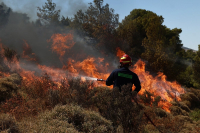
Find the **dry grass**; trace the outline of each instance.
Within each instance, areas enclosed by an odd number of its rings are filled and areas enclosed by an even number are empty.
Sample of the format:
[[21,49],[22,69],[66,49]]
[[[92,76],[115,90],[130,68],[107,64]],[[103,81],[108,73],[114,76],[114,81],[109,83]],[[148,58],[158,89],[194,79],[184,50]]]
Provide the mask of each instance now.
[[[21,79],[16,74],[11,76],[13,78],[7,78],[3,79],[6,85],[7,82],[15,84],[18,93],[12,94],[9,99],[5,100],[0,106],[0,112],[12,114],[16,120],[14,122],[16,126],[9,126],[18,128],[12,128],[22,132],[89,132],[94,132],[98,133],[105,132],[130,133],[132,132],[145,133],[157,133],[158,129],[166,133],[174,133],[191,131],[195,132],[200,127],[197,121],[196,123],[190,114],[189,118],[189,113],[194,113],[194,119],[199,117],[197,112],[195,115],[193,108],[198,105],[199,100],[198,93],[193,90],[188,93],[181,95],[182,101],[180,102],[172,102],[172,106],[170,108],[171,114],[158,107],[158,104],[161,99],[159,95],[153,100],[154,95],[146,91],[144,95],[140,96],[139,105],[135,104],[132,100],[132,95],[130,92],[130,86],[126,86],[122,87],[122,92],[119,92],[117,88],[113,89],[113,90],[106,87],[94,87],[92,82],[84,82],[79,79],[72,79],[68,81],[63,81],[60,87],[55,86],[49,77],[45,75],[39,79],[35,80],[30,84],[24,84],[24,82],[19,86]],[[144,112],[147,114],[157,127],[152,126],[148,119],[145,117]],[[4,132],[7,132],[11,128],[5,128]],[[12,86],[8,84],[8,88],[12,88]]]
[[16,121],[11,115],[7,114],[0,114],[0,130],[1,132],[5,131],[6,132],[10,132],[17,133],[18,132],[18,128],[16,122]]

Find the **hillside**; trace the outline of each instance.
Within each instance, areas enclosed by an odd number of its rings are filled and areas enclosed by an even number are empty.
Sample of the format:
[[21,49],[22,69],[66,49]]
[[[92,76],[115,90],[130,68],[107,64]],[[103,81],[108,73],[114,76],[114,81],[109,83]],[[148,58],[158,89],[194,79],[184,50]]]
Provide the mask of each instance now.
[[[56,10],[56,4],[52,0],[48,0],[43,6],[37,8],[37,14],[38,18],[35,22],[30,22],[30,18],[26,13],[14,12],[8,7],[2,3],[0,7],[0,26],[1,30],[0,35],[0,131],[6,133],[48,132],[97,133],[131,133],[135,132],[140,133],[198,133],[200,129],[200,49],[197,51],[189,50],[183,46],[179,37],[183,30],[176,28],[170,29],[163,25],[164,18],[151,11],[140,9],[133,9],[128,16],[123,19],[121,23],[118,22],[119,17],[108,4],[103,5],[103,0],[96,0],[88,4],[88,8],[85,11],[81,10],[77,11],[72,19],[67,16],[60,16],[60,10]],[[126,85],[122,87],[122,92],[117,88],[110,86],[106,86],[105,82],[97,81],[97,78],[106,80],[112,71],[119,67],[119,60],[124,54],[128,54],[132,59],[131,71],[138,75],[142,87],[136,98],[128,91],[136,89],[134,86]]]

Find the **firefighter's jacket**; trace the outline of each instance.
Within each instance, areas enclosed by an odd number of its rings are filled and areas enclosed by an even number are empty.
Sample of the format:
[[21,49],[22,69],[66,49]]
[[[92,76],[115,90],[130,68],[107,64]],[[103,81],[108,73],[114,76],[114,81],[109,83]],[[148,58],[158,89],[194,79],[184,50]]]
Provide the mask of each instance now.
[[107,77],[106,84],[107,86],[114,85],[113,87],[118,87],[120,90],[121,92],[121,86],[126,85],[129,83],[134,84],[135,88],[136,87],[134,91],[135,91],[139,92],[141,89],[141,87],[140,82],[138,77],[135,73],[131,71],[127,68],[126,67],[122,67],[122,68],[117,69],[112,72],[108,78]]

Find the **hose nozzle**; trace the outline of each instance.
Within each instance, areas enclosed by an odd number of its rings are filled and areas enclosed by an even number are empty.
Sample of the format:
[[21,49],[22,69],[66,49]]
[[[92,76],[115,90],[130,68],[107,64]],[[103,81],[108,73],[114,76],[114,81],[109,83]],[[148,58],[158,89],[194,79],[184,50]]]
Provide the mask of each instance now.
[[97,81],[106,81],[103,79],[97,79]]

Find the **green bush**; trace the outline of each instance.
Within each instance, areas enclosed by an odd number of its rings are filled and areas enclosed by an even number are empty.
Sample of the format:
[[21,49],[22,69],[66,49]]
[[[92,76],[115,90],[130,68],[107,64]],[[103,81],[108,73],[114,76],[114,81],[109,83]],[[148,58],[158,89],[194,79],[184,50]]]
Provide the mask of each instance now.
[[2,78],[0,80],[0,102],[5,101],[7,99],[11,98],[14,92],[15,93],[16,93],[18,89],[18,85],[20,84],[22,79],[21,78],[18,74],[13,74],[9,76],[10,77]]
[[189,114],[192,119],[196,121],[200,120],[200,109],[196,109],[192,111],[191,110],[190,114]]
[[[69,132],[73,130],[75,132],[90,132],[99,133],[112,132],[113,128],[112,127],[112,123],[104,118],[99,114],[93,111],[86,110],[76,105],[66,105],[60,106],[62,105],[58,105],[51,111],[47,111],[39,116],[38,118],[40,122],[38,124],[40,123],[38,130],[43,131],[48,131],[52,132],[56,130],[58,130],[55,132]],[[41,126],[41,124],[45,124],[47,126]],[[50,126],[52,130],[47,129],[49,128]]]

